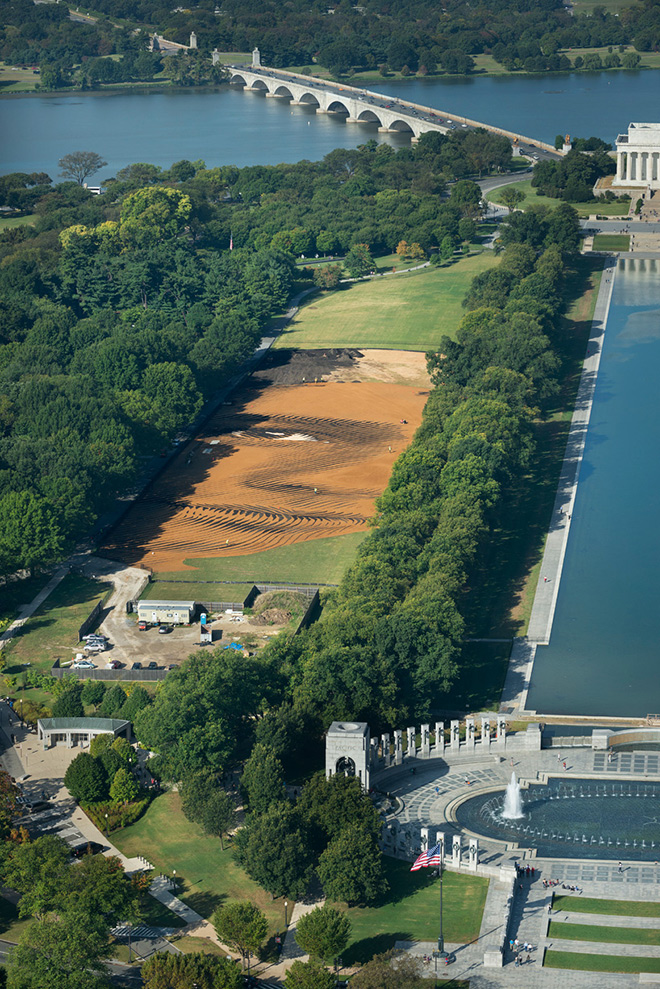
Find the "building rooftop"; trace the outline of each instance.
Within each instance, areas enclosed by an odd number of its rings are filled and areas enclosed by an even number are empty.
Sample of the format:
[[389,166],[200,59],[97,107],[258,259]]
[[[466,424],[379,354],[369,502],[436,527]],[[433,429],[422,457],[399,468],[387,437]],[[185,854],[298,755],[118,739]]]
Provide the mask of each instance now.
[[92,731],[103,731],[114,732],[130,723],[125,720],[88,717],[78,718],[72,717],[70,718],[49,718],[39,719],[38,723],[41,729],[45,731],[65,731],[69,730]]
[[173,601],[169,600],[165,601],[153,599],[144,599],[138,602],[138,607],[167,608],[173,609],[182,608],[192,609],[196,606],[194,601]]

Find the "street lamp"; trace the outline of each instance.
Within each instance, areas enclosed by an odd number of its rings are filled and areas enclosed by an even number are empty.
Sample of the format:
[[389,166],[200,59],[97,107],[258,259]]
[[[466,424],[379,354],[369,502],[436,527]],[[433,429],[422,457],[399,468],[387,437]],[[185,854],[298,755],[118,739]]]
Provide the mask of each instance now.
[[106,837],[109,837],[108,815],[106,811],[105,816],[105,825]]
[[287,921],[288,901],[286,899],[284,902],[284,914],[285,914],[284,918],[285,928],[288,926]]
[[173,869],[173,888],[176,889],[176,869]]

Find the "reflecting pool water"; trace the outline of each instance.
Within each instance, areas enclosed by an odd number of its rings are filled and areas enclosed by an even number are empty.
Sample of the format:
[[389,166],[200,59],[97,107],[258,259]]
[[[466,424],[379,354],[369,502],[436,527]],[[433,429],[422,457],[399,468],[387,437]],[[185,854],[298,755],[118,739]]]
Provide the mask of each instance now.
[[656,861],[660,856],[660,783],[642,782],[599,782],[588,779],[551,779],[547,784],[533,784],[522,792],[522,818],[515,820],[506,819],[502,814],[506,791],[490,792],[467,800],[457,808],[456,815],[460,826],[480,835],[537,849],[541,856]]
[[658,523],[658,493],[660,489],[660,417],[658,413],[658,376],[660,372],[660,260],[620,260],[616,276],[598,376],[549,645],[537,649],[527,707],[540,713],[643,717],[660,709],[658,610],[658,562],[660,558],[660,527]]

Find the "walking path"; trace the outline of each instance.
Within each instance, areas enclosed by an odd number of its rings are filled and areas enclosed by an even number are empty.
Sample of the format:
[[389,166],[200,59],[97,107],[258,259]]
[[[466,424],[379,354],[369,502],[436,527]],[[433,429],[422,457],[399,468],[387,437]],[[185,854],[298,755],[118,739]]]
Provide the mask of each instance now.
[[57,569],[53,576],[46,586],[40,591],[30,603],[25,605],[20,609],[19,616],[0,636],[0,651],[7,642],[11,640],[40,606],[58,585],[69,571],[69,564],[66,563]]
[[585,358],[544,552],[541,568],[526,638],[515,640],[501,699],[501,710],[508,713],[525,710],[537,644],[549,643],[577,488],[597,378],[617,263],[617,258],[606,259],[597,299]]

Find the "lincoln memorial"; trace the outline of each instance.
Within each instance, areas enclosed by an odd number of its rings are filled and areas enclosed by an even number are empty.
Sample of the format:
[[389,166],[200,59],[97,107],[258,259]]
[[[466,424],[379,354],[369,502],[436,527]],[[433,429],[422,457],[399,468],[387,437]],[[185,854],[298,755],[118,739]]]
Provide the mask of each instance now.
[[660,123],[630,123],[627,134],[619,135],[616,142],[617,168],[616,174],[612,182],[612,187],[646,187],[652,190],[660,190]]

